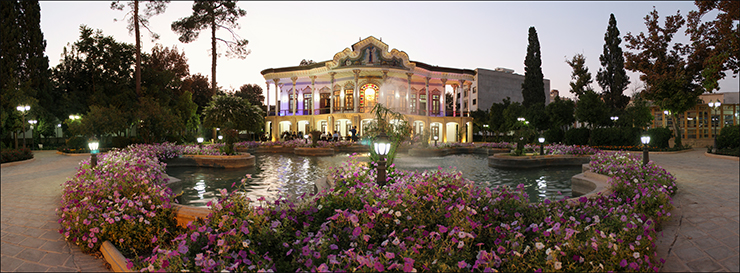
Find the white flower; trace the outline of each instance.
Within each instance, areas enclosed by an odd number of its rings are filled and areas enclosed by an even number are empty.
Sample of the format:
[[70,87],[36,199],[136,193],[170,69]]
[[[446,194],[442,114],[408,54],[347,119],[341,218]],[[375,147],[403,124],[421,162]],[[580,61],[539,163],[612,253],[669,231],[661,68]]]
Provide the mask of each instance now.
[[544,244],[540,242],[536,242],[535,245],[535,246],[538,250],[542,250],[540,249],[544,248]]
[[549,248],[547,249],[546,250],[546,255],[551,255],[549,254],[553,251]]
[[640,255],[638,252],[634,252],[633,255],[633,256],[635,259],[639,259]]
[[317,209],[320,210],[324,207],[320,204],[321,205],[318,205]]
[[459,241],[458,244],[458,248],[462,248],[464,246],[464,242],[463,241]]
[[562,266],[561,262],[555,262],[554,264],[554,268],[557,270],[561,269],[562,267]]
[[401,217],[401,212],[400,211],[396,211],[395,214],[396,217]]

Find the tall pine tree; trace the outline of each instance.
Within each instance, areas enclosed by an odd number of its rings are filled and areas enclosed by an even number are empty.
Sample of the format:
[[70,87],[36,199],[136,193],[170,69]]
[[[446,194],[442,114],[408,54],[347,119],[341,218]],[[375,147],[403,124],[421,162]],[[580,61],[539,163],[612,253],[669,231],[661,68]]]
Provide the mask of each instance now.
[[541,57],[540,46],[535,28],[533,26],[529,28],[527,53],[524,64],[525,64],[525,70],[524,81],[522,84],[523,107],[529,108],[529,106],[541,103],[543,106],[546,101],[544,86],[544,78],[541,66]]
[[628,77],[624,68],[624,61],[623,52],[620,46],[621,41],[620,34],[614,14],[611,14],[604,39],[605,43],[603,47],[603,53],[599,56],[600,63],[603,68],[600,68],[596,76],[596,79],[603,92],[602,96],[606,105],[614,111],[624,109],[629,102],[629,97],[622,94],[626,90],[630,82]]

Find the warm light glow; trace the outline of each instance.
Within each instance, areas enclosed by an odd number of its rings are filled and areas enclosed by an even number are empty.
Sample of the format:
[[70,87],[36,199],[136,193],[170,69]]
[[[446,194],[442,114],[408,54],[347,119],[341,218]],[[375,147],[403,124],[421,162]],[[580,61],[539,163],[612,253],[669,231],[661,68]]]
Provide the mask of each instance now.
[[435,135],[434,138],[435,141],[438,140],[438,136]]
[[204,140],[204,138],[202,137],[198,137],[197,140],[198,143],[202,143]]
[[220,134],[218,137],[219,140],[222,140],[223,138],[222,134],[221,136]]
[[539,137],[538,139],[539,143],[544,143],[545,142],[545,138],[543,137]]
[[365,90],[365,95],[369,97],[375,95],[375,90],[371,88],[369,88]]

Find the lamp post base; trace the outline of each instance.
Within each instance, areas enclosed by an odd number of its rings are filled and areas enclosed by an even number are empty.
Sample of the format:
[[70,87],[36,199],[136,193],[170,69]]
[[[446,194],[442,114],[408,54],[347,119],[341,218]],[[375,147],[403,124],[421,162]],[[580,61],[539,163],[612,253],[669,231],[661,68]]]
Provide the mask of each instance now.
[[644,145],[643,152],[643,166],[646,166],[649,161],[649,153],[647,145]]
[[385,186],[386,182],[386,162],[385,160],[382,156],[378,163],[377,172],[377,184],[381,187]]

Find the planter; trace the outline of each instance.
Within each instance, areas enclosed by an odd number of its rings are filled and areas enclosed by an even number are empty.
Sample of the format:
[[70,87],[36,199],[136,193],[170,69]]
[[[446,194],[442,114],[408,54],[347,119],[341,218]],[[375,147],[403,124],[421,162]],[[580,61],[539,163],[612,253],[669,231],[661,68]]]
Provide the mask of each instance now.
[[302,147],[298,147],[294,149],[294,153],[297,155],[306,156],[333,156],[335,152],[333,148],[318,148]]
[[255,149],[256,154],[257,153],[293,153],[294,151],[294,147],[276,146],[273,146],[269,147],[259,147]]
[[194,221],[199,218],[204,219],[211,213],[210,209],[206,207],[196,207],[177,204],[173,204],[173,208],[175,209],[176,218],[178,226],[185,227],[190,223]]
[[255,164],[255,157],[247,153],[246,154],[234,155],[183,155],[179,157],[168,160],[166,162],[168,167],[200,167],[223,168],[240,168],[254,166]]
[[355,145],[348,146],[344,146],[336,147],[334,148],[336,152],[343,153],[366,153],[370,152],[370,146],[362,145],[355,144]]
[[611,193],[611,189],[609,187],[609,182],[610,177],[605,175],[595,173],[588,171],[584,171],[583,173],[576,175],[571,178],[571,186],[572,192],[574,197],[569,199],[574,199],[576,200],[584,196],[588,198],[598,195],[599,193],[603,194],[607,194]]
[[514,156],[507,154],[496,154],[488,157],[488,164],[490,167],[505,168],[533,168],[557,166],[580,166],[589,162],[591,157],[590,155],[583,156],[565,155],[540,155],[518,156]]

